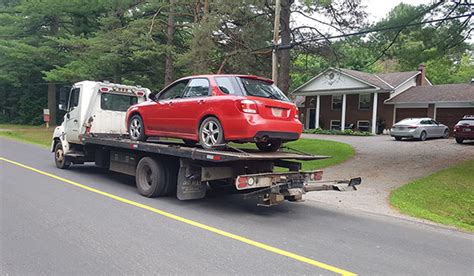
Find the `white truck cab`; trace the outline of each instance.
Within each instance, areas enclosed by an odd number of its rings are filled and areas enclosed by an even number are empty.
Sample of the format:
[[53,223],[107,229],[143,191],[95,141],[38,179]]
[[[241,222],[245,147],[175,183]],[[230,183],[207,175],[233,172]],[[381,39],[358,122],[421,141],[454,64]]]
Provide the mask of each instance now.
[[55,128],[52,141],[51,151],[55,152],[55,149],[59,143],[62,149],[56,153],[64,155],[72,151],[75,145],[80,146],[82,141],[80,139],[83,134],[90,133],[126,134],[125,114],[127,110],[131,105],[145,101],[151,92],[149,89],[138,86],[132,86],[107,82],[89,81],[82,81],[74,84],[70,90],[63,90],[60,92],[59,109],[65,111],[64,119],[61,125]]

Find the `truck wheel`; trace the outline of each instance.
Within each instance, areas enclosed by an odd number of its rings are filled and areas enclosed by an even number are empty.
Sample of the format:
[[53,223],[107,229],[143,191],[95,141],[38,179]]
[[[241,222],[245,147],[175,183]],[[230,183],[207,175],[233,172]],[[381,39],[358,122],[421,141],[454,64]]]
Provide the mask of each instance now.
[[66,160],[66,156],[65,156],[61,142],[60,141],[55,145],[54,155],[56,167],[62,169],[66,169],[70,167],[71,162]]
[[146,197],[155,197],[163,195],[166,187],[166,179],[167,181],[165,166],[160,162],[152,158],[148,157],[143,157],[139,162],[136,171],[136,183],[138,190],[140,194]]
[[164,190],[164,195],[168,196],[172,196],[172,195],[176,196],[177,185],[177,181],[179,166],[179,162],[167,162],[165,166],[167,178],[165,192]]
[[132,116],[129,122],[129,128],[128,130],[131,140],[136,141],[146,141],[147,137],[145,135],[144,128],[144,124],[142,119],[140,115],[136,115]]
[[265,152],[274,152],[278,150],[281,146],[282,145],[282,141],[279,139],[273,139],[275,140],[270,140],[266,142],[257,142],[256,145],[259,150]]
[[222,146],[217,146],[225,144],[224,136],[224,132],[220,122],[217,118],[213,117],[207,117],[201,124],[199,130],[199,141],[202,147],[207,150],[214,149],[220,149],[225,148]]

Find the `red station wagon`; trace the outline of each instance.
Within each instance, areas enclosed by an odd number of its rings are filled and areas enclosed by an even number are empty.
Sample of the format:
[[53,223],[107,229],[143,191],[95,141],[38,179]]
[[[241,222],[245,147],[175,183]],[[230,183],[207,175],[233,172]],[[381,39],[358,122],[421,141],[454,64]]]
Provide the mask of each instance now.
[[465,115],[454,127],[454,136],[456,140],[456,142],[461,144],[465,140],[474,140],[474,115]]
[[262,77],[243,75],[201,75],[182,78],[176,81],[158,93],[150,94],[150,101],[135,105],[128,109],[126,119],[128,131],[132,140],[145,141],[149,136],[164,137],[171,137],[183,139],[186,144],[191,146],[199,142],[204,149],[216,149],[224,147],[226,142],[254,142],[261,151],[277,151],[283,142],[297,140],[302,132],[302,125],[298,118],[298,109],[273,83],[273,81]]

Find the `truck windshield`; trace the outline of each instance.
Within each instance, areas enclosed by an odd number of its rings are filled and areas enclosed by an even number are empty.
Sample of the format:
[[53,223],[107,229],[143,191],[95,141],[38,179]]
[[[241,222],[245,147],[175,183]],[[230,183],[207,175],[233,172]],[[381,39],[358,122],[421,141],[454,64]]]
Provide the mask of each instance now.
[[279,88],[275,85],[265,81],[257,79],[247,78],[241,77],[240,79],[245,89],[246,94],[249,96],[261,97],[266,98],[273,99],[290,102],[290,101]]
[[136,96],[128,95],[123,95],[107,93],[102,93],[101,96],[101,109],[104,110],[117,111],[121,111],[125,112],[130,106],[135,104],[138,102],[138,98]]

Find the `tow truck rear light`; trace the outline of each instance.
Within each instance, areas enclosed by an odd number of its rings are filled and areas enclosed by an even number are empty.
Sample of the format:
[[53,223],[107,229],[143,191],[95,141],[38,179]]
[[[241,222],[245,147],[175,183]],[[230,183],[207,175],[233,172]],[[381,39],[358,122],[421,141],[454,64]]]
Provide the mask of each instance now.
[[141,97],[145,95],[146,94],[142,91],[138,91],[137,90],[136,95]]
[[100,92],[109,92],[109,88],[107,87],[101,87],[100,90]]
[[258,113],[257,104],[255,101],[251,100],[241,100],[240,103],[240,109],[245,113],[253,114],[257,114]]
[[239,176],[236,181],[238,189],[239,188],[244,188],[254,186],[256,183],[257,182],[255,178],[251,177]]

